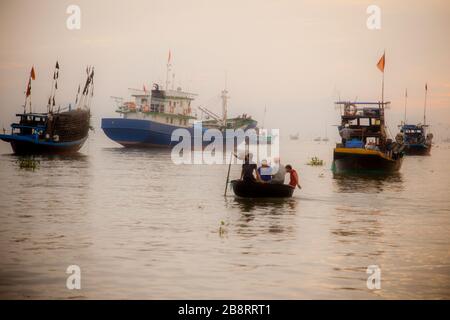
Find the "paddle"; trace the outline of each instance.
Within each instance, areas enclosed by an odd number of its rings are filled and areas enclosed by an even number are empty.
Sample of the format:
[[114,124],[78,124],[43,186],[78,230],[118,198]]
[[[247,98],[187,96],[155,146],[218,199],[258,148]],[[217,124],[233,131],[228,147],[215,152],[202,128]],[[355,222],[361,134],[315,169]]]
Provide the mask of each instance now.
[[227,192],[227,191],[229,180],[230,171],[231,167],[233,152],[231,152],[230,155],[230,161],[229,163],[227,176],[225,189],[224,196],[226,196]]

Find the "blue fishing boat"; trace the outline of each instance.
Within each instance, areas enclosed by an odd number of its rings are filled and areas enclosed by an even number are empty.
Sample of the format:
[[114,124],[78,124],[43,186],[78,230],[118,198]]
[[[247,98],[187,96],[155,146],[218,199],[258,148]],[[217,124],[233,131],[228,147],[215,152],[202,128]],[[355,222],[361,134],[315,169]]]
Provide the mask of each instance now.
[[55,69],[51,94],[49,100],[46,113],[33,112],[31,105],[31,80],[35,79],[34,66],[32,69],[28,83],[24,108],[24,112],[16,115],[20,120],[16,123],[11,124],[9,133],[4,129],[2,134],[0,134],[0,139],[11,144],[14,153],[19,154],[64,154],[77,152],[83,145],[87,139],[90,126],[90,103],[93,92],[93,79],[94,73],[93,69],[87,69],[87,79],[82,94],[79,86],[76,98],[76,105],[74,109],[70,106],[62,111],[60,107],[55,111],[55,94],[57,87],[57,82],[59,75],[59,64],[57,63]]
[[246,129],[256,128],[257,122],[245,114],[234,118],[227,118],[227,108],[228,90],[222,90],[222,117],[204,107],[198,107],[202,114],[208,118],[204,121],[199,120],[192,104],[197,95],[184,91],[179,87],[175,89],[168,80],[171,68],[170,55],[167,65],[167,77],[164,89],[158,84],[154,84],[152,90],[148,92],[144,85],[143,90],[131,89],[131,95],[134,101],[125,101],[121,98],[113,97],[116,102],[116,111],[121,117],[107,118],[102,118],[101,127],[106,135],[112,140],[126,147],[150,148],[155,147],[172,147],[179,141],[172,141],[172,133],[178,129],[187,129],[193,138],[194,124],[201,122],[202,126],[202,133],[208,129],[217,129],[221,131],[228,129]]
[[405,146],[405,153],[408,155],[429,155],[432,147],[433,133],[427,133],[429,127],[426,123],[426,116],[427,94],[428,86],[429,85],[425,84],[425,98],[424,107],[423,124],[407,124],[406,115],[407,100],[408,96],[407,90],[405,90],[405,111],[404,119],[403,123],[399,126],[400,130],[400,133],[403,137],[404,142]]
[[419,125],[404,124],[400,126],[400,133],[403,134],[405,147],[405,153],[408,155],[429,155],[431,151],[432,145],[433,134],[425,132],[429,126],[418,124]]

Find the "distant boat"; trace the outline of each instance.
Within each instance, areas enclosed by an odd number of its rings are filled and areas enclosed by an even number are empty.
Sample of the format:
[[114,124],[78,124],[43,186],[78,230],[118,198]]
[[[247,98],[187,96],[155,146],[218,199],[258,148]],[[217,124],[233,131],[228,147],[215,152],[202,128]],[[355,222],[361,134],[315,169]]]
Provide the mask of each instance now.
[[423,124],[419,124],[415,125],[411,124],[407,124],[406,119],[406,111],[408,94],[406,89],[405,92],[405,99],[404,120],[403,124],[399,126],[400,130],[400,133],[403,137],[403,141],[405,145],[405,153],[408,155],[429,155],[431,151],[432,145],[433,133],[427,133],[428,127],[426,124],[426,115],[427,95],[427,91],[428,87],[425,83],[425,96],[424,107]]
[[[31,80],[35,80],[34,67],[29,78],[24,108],[24,112],[16,115],[19,119],[18,123],[11,124],[11,133],[7,134],[5,129],[3,134],[0,134],[0,139],[10,143],[15,154],[64,154],[77,152],[83,145],[87,139],[90,126],[90,102],[93,95],[93,80],[94,72],[93,68],[87,70],[87,78],[84,90],[80,94],[80,86],[76,98],[76,105],[73,111],[70,105],[66,110],[55,109],[55,94],[57,87],[57,82],[59,75],[59,64],[56,62],[51,93],[47,107],[47,112],[44,113],[32,112],[30,94],[31,96]],[[27,111],[27,103],[29,107],[29,111]]]
[[408,155],[429,155],[431,151],[432,145],[433,133],[426,133],[428,126],[419,124],[417,125],[404,124],[400,126],[400,133],[403,134],[405,147],[405,153]]
[[317,137],[312,140],[314,141],[319,142],[323,139],[321,137]]
[[290,136],[289,134],[290,140],[299,140],[299,133],[294,133],[296,134],[290,134]]
[[293,193],[295,189],[289,185],[283,184],[277,184],[254,182],[247,182],[240,180],[232,180],[231,182],[233,190],[236,196],[240,197],[249,198],[281,198],[292,197]]
[[[386,132],[384,113],[385,106],[390,102],[359,102],[338,101],[337,105],[343,106],[343,113],[341,117],[341,124],[338,128],[343,141],[337,144],[334,150],[333,157],[333,170],[336,172],[377,172],[381,173],[398,171],[401,167],[403,159],[403,152],[404,148],[401,137],[398,134],[395,142],[388,138]],[[369,125],[362,125],[363,122]]]

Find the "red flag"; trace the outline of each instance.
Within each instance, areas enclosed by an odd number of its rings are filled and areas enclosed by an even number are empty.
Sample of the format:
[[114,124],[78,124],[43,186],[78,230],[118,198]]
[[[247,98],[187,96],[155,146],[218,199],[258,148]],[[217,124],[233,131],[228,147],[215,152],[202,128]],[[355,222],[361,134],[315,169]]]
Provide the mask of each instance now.
[[383,72],[384,72],[385,64],[385,53],[383,53],[383,56],[382,56],[377,64],[378,69]]
[[30,76],[32,80],[35,80],[35,73],[34,66],[33,66],[30,73]]

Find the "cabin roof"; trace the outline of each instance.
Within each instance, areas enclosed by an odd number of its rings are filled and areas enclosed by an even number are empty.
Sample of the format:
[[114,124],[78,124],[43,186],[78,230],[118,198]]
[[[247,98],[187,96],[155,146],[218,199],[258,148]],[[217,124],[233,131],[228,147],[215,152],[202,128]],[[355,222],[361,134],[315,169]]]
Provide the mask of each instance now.
[[375,101],[369,102],[356,102],[348,101],[336,101],[335,104],[338,105],[356,105],[354,106],[362,105],[360,106],[367,105],[389,105],[390,103],[389,101],[383,102],[380,101],[376,102]]

